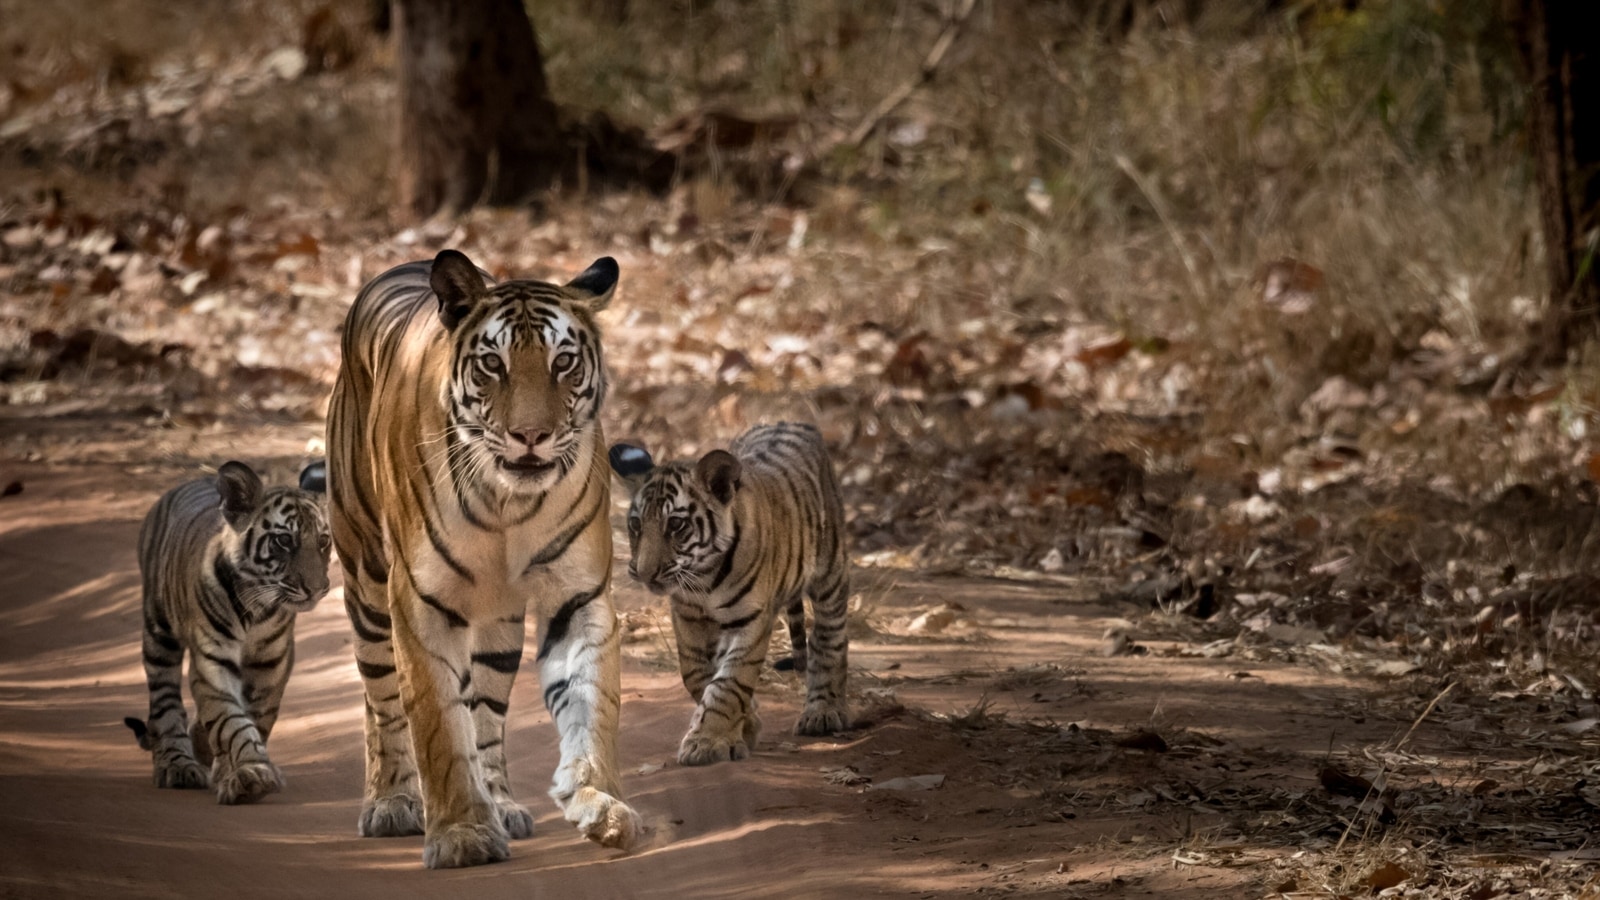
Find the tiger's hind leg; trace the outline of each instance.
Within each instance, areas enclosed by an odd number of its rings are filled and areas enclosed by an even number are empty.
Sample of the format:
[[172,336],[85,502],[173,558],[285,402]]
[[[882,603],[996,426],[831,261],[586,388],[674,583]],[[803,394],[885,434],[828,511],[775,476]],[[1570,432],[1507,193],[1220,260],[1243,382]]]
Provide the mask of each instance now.
[[802,592],[797,591],[788,603],[785,609],[786,621],[791,644],[792,670],[799,674],[805,673],[808,665],[807,640],[805,630],[804,596]]
[[146,615],[142,651],[149,692],[149,715],[146,723],[147,733],[141,740],[152,752],[154,784],[159,788],[204,789],[210,784],[207,768],[197,759],[181,692],[183,647],[170,628]]
[[847,704],[848,640],[847,629],[849,587],[846,561],[838,561],[813,581],[809,591],[813,599],[813,625],[811,635],[806,702],[794,730],[799,735],[825,735],[845,730],[849,723]]
[[511,691],[520,666],[525,632],[525,616],[519,612],[483,626],[474,626],[472,638],[470,700],[478,760],[486,787],[510,838],[523,840],[533,834],[533,817],[527,808],[513,799],[506,768],[504,747],[505,721]]
[[350,565],[345,565],[346,611],[353,628],[355,660],[364,687],[365,783],[363,805],[358,821],[358,834],[363,837],[393,837],[423,834],[424,828],[420,783],[409,726],[402,703],[392,641],[392,621],[388,611],[370,606],[365,597],[386,598],[385,586],[363,576]]

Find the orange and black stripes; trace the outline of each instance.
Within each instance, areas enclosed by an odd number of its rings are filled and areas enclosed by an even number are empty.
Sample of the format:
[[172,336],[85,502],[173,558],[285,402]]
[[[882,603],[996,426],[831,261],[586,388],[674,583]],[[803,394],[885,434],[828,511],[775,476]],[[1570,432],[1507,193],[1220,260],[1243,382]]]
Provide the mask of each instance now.
[[[297,488],[265,488],[249,467],[232,461],[220,468],[217,478],[190,482],[165,494],[146,516],[138,544],[144,587],[143,659],[150,693],[149,719],[126,719],[153,758],[155,783],[160,787],[215,788],[220,803],[252,801],[280,787],[283,779],[265,751],[293,662],[293,624],[296,613],[314,605],[328,590],[329,539],[321,499]],[[191,732],[180,691],[183,657],[190,655],[191,687],[198,720]]]
[[[644,450],[619,443],[610,450],[611,465],[632,490],[628,522],[631,549],[630,574],[655,591],[670,593],[681,675],[698,708],[678,752],[680,763],[699,764],[741,758],[753,749],[760,727],[753,695],[778,610],[784,612],[794,652],[793,668],[807,673],[807,699],[795,731],[804,735],[842,731],[848,724],[846,699],[848,560],[843,540],[843,514],[836,480],[819,433],[809,425],[784,423],[754,428],[725,451],[713,451],[697,461],[656,465]],[[812,598],[813,625],[809,637],[804,628],[804,596]]]
[[620,694],[614,614],[606,595],[609,573],[608,487],[598,415],[607,389],[595,313],[608,302],[617,279],[616,263],[604,258],[567,285],[522,280],[493,285],[461,254],[446,250],[433,261],[397,266],[365,285],[346,318],[341,369],[330,408],[328,438],[333,530],[346,568],[347,609],[355,636],[355,655],[367,696],[367,785],[358,831],[368,837],[426,832],[424,861],[429,867],[471,865],[506,857],[508,838],[529,834],[533,817],[512,798],[505,771],[504,726],[512,685],[521,667],[528,608],[535,612],[541,637],[540,678],[548,684],[584,685],[585,706],[554,717],[562,738],[562,762],[552,794],[585,833],[613,846],[632,840],[637,817],[619,800],[613,749]]

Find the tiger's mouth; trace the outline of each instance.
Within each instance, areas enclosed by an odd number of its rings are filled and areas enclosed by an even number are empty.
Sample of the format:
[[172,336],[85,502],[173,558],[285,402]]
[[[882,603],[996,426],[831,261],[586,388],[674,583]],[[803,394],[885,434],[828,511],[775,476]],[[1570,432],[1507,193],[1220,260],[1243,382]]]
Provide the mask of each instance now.
[[298,595],[285,601],[284,606],[297,613],[306,612],[314,608],[325,595],[327,591],[313,592],[302,590]]
[[509,473],[524,477],[538,477],[555,470],[557,466],[557,459],[544,460],[531,456],[526,456],[514,459],[502,456],[498,460],[500,468]]

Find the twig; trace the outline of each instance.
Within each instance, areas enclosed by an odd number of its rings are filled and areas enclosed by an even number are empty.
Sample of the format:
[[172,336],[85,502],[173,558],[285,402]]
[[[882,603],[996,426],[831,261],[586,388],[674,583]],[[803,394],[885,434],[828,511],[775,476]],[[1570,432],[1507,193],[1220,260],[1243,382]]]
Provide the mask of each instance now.
[[961,5],[947,21],[943,30],[933,45],[916,75],[909,79],[888,95],[854,128],[843,143],[858,149],[892,112],[907,100],[917,88],[933,79],[963,26],[975,8],[978,0],[961,0]]
[[1453,681],[1440,691],[1413,723],[1411,727],[1395,746],[1396,752],[1403,747],[1417,728],[1443,698],[1456,686]]
[[[1456,686],[1453,681],[1439,692],[1416,719],[1408,730],[1393,747],[1397,753],[1408,741],[1414,732],[1439,703]],[[1387,760],[1380,769],[1378,777],[1374,782],[1374,787],[1362,801],[1357,811],[1376,795],[1381,797],[1385,788],[1376,787],[1378,781],[1383,781],[1388,769]],[[1352,816],[1334,849],[1335,853],[1341,849],[1356,821],[1356,817]]]
[[1153,208],[1168,234],[1178,253],[1189,278],[1193,299],[1205,309],[1205,295],[1196,263],[1184,242],[1160,195],[1146,177],[1139,171],[1125,155],[1119,153],[1114,156],[1115,163],[1135,184]]

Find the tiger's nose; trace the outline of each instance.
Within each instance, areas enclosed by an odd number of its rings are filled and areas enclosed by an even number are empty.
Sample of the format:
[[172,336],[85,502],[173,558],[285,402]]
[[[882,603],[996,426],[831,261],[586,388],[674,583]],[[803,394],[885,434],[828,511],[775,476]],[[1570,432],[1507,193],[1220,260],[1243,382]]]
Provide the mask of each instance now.
[[530,450],[540,443],[549,439],[552,433],[550,430],[533,427],[512,428],[508,432],[509,436],[521,443]]

